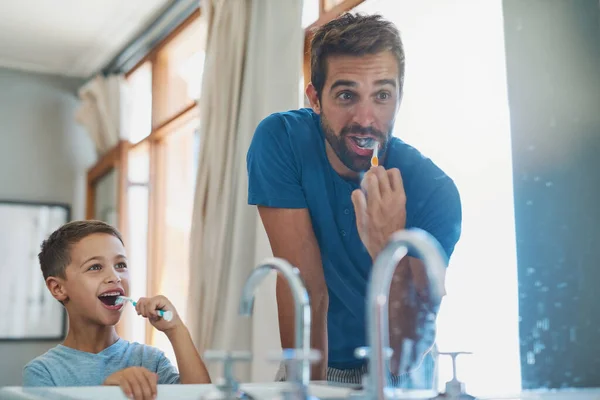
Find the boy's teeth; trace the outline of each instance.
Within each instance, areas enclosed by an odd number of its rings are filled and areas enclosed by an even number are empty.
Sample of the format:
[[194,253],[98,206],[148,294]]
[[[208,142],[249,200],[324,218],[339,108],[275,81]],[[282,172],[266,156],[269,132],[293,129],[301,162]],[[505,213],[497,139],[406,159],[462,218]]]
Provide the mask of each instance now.
[[100,295],[100,297],[109,296],[117,296],[121,294],[118,292],[108,292],[110,293],[105,293]]

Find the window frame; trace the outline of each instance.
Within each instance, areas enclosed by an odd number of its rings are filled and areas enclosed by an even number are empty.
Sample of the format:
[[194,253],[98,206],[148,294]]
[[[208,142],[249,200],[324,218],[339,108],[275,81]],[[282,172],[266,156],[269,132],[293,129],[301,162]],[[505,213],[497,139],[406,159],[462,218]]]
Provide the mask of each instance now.
[[[118,173],[117,199],[118,219],[118,227],[124,238],[128,238],[128,188],[139,183],[130,182],[128,176],[128,153],[140,146],[147,144],[149,148],[149,160],[150,176],[149,180],[148,219],[147,290],[149,295],[155,292],[159,275],[158,264],[162,258],[159,233],[163,227],[165,199],[160,189],[165,187],[164,172],[164,161],[161,156],[161,145],[169,134],[176,131],[176,127],[191,119],[201,117],[196,101],[192,101],[162,121],[158,121],[158,116],[166,114],[161,111],[161,102],[155,99],[164,98],[165,88],[165,69],[159,61],[164,49],[191,25],[199,22],[202,9],[198,8],[124,75],[126,80],[146,63],[150,62],[152,74],[152,89],[151,131],[146,137],[135,143],[123,140],[105,154],[88,171],[87,178],[86,219],[94,219],[96,183],[113,169]],[[303,72],[305,87],[310,81],[310,40],[315,29],[359,5],[366,0],[345,0],[326,11],[326,0],[319,0],[319,18],[304,29],[305,35],[304,45]],[[146,329],[146,343],[153,343],[153,329]],[[119,324],[116,329],[119,333]]]

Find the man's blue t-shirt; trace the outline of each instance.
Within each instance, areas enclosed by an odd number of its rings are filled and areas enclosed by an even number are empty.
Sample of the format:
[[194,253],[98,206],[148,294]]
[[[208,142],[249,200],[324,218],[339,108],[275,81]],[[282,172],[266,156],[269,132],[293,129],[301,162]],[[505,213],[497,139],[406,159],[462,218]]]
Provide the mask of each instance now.
[[[351,196],[352,191],[359,188],[359,183],[344,179],[333,170],[326,155],[325,138],[320,125],[320,116],[310,109],[302,109],[269,115],[258,125],[247,154],[248,186],[248,204],[280,208],[308,208],[316,238],[319,245],[329,297],[328,322],[328,362],[330,367],[344,369],[356,367],[364,362],[353,357],[355,348],[366,345],[366,320],[365,316],[366,290],[372,264],[372,260],[358,234]],[[406,195],[406,228],[421,228],[437,238],[449,258],[460,236],[461,226],[461,206],[459,194],[453,181],[429,159],[412,147],[393,136],[389,142],[386,158],[382,165],[387,169],[396,168],[400,170]]]
[[112,374],[129,367],[143,367],[158,375],[158,384],[173,384],[180,383],[179,373],[162,351],[153,347],[120,339],[113,344],[97,354],[79,351],[62,345],[57,346],[28,363],[23,369],[23,386],[100,386]]

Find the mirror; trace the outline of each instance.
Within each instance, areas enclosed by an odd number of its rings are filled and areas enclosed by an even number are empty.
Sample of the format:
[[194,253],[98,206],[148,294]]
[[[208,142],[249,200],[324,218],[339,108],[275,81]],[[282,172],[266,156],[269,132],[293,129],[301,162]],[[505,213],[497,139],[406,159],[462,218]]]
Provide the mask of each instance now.
[[62,305],[54,299],[46,288],[37,257],[40,249],[40,243],[56,229],[70,220],[70,207],[66,205],[0,201],[0,273],[0,316],[0,340],[61,340],[65,334],[66,314]]

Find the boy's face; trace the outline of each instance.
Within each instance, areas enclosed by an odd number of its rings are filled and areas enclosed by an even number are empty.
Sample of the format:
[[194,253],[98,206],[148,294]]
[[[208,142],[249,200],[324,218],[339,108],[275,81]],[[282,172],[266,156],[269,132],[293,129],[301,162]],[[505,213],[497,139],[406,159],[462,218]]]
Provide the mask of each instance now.
[[114,325],[119,321],[124,304],[116,306],[114,304],[117,296],[122,295],[127,296],[129,292],[129,275],[126,254],[123,244],[117,237],[109,234],[98,233],[87,236],[71,247],[70,256],[71,262],[65,270],[66,280],[54,278],[47,278],[57,280],[60,285],[47,283],[51,291],[57,299],[63,301],[71,319],[87,320],[100,325]]

